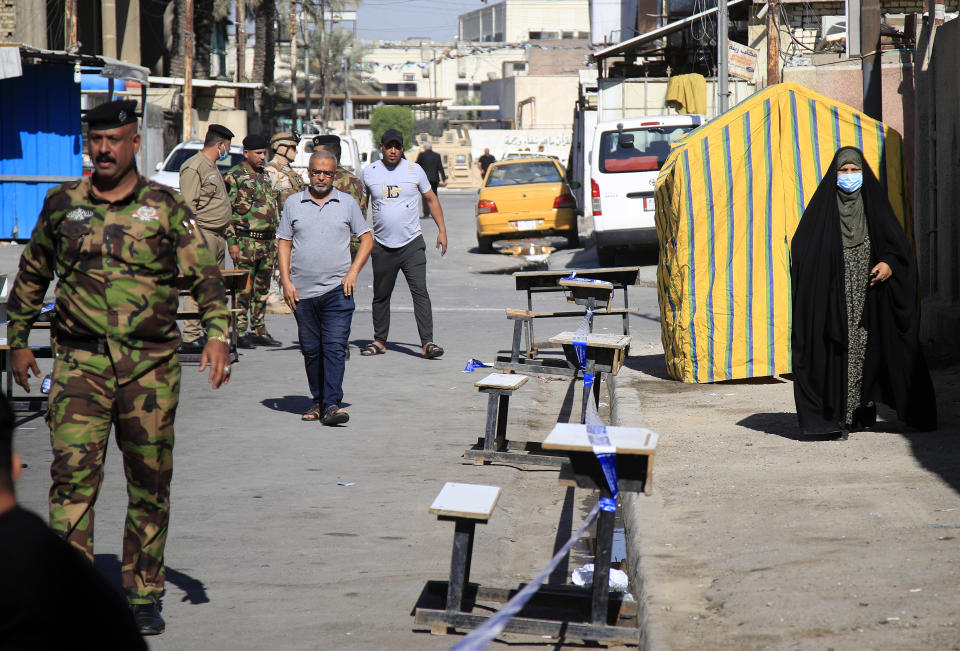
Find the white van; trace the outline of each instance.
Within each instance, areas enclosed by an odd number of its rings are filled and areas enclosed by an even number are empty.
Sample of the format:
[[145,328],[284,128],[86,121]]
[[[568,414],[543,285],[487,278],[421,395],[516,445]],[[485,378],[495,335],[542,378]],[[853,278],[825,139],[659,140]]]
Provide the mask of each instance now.
[[[359,176],[362,167],[356,142],[352,137],[340,135],[341,154],[340,165],[348,171]],[[304,134],[297,147],[297,154],[290,166],[304,177],[305,182],[309,183],[306,170],[313,150],[313,135]]]
[[659,171],[669,154],[671,142],[702,124],[707,120],[701,115],[662,115],[597,123],[590,155],[590,181],[595,241],[601,266],[612,266],[617,248],[657,243],[654,188]]

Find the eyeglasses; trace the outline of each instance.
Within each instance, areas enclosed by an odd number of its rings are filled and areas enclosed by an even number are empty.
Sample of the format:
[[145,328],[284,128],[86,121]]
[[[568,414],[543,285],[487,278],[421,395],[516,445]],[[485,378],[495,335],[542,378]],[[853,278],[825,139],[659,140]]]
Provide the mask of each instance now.
[[308,171],[310,175],[315,176],[322,176],[333,177],[336,171],[317,170],[313,169],[309,169]]

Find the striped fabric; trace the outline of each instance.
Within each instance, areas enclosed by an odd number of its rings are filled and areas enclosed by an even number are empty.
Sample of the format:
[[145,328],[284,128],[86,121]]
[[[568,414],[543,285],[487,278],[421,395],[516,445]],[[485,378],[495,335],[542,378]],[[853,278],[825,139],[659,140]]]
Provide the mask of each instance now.
[[893,208],[913,243],[913,230],[900,134],[856,110],[793,83],[782,83],[759,91],[729,111],[676,141],[656,183],[656,221],[661,250],[657,276],[664,352],[669,376],[685,382],[708,382],[788,373],[790,369],[791,290],[789,245],[802,213],[838,148],[849,145],[859,147],[887,192]]

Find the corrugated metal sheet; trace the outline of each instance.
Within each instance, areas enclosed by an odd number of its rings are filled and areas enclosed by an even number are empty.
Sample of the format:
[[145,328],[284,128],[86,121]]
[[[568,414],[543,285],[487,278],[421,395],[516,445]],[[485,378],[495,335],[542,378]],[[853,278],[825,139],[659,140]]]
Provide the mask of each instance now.
[[685,382],[707,382],[787,373],[791,367],[790,334],[792,321],[789,245],[803,212],[839,147],[857,146],[887,191],[890,203],[913,243],[913,225],[904,171],[902,140],[896,131],[854,109],[790,82],[764,89],[702,127],[677,140],[657,180],[657,226],[661,249],[658,282],[663,344],[669,376]]
[[[80,176],[82,172],[82,150],[80,112],[80,85],[73,82],[73,65],[47,63],[42,65],[24,65],[22,77],[0,80],[0,175],[47,176]],[[0,238],[28,238],[32,231],[47,191],[57,183],[0,182]]]

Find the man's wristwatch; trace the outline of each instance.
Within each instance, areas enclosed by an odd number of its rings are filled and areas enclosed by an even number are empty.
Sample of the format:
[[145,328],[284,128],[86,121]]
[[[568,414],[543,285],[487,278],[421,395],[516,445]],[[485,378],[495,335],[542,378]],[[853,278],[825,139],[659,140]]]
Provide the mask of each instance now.
[[217,334],[208,336],[208,341],[218,341],[228,346],[228,340],[225,334]]

